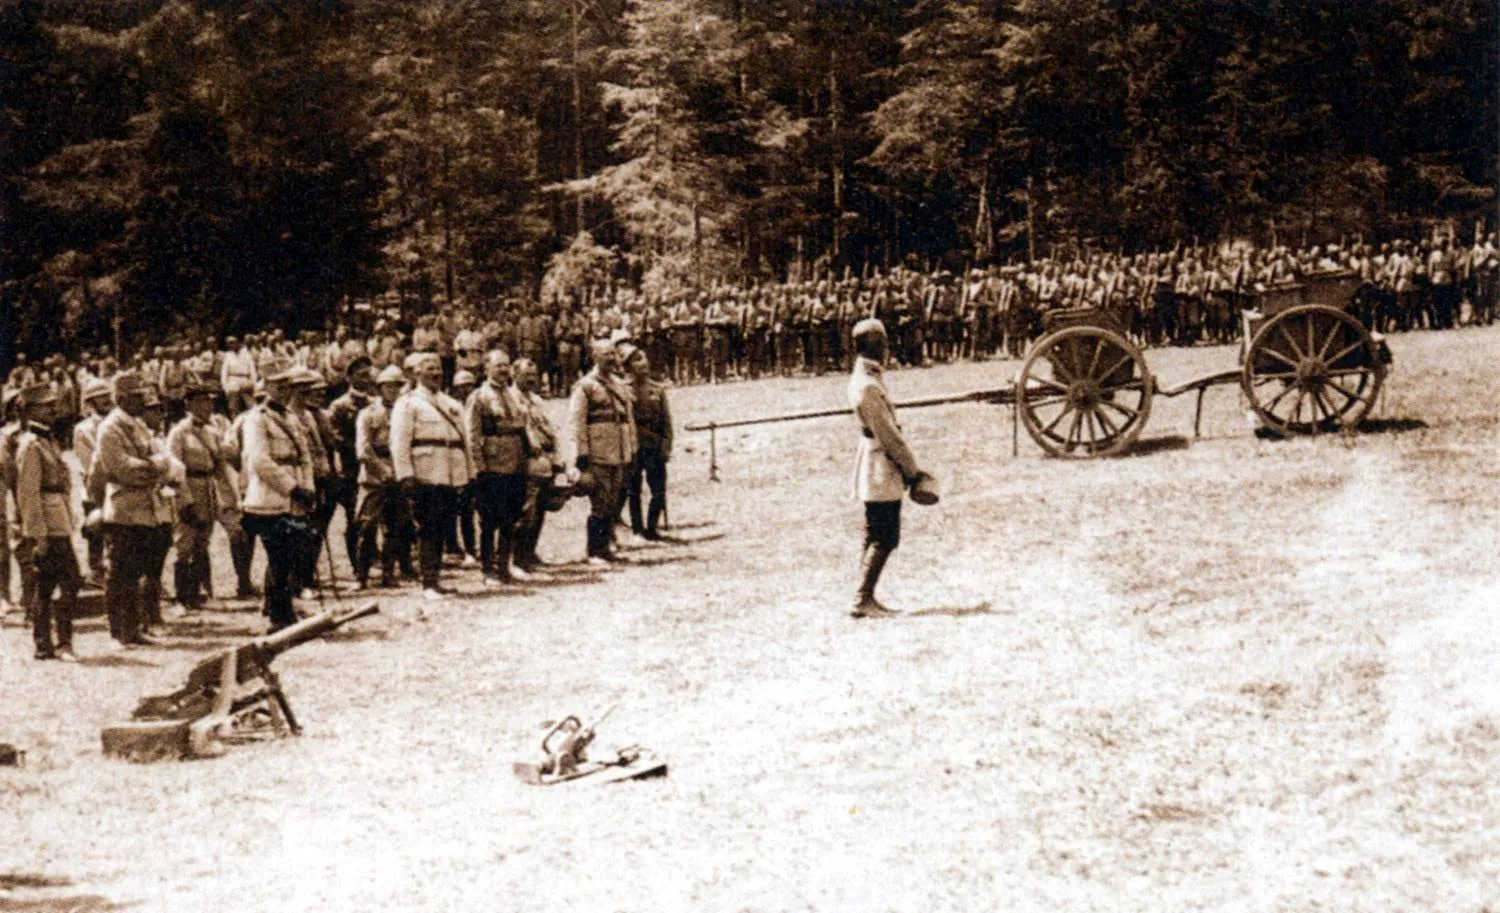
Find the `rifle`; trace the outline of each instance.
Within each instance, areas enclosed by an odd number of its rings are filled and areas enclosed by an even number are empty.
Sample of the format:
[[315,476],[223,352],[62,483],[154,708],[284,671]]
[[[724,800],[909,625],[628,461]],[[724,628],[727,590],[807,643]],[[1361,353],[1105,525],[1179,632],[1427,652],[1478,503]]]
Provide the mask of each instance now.
[[275,657],[295,647],[324,636],[353,621],[378,613],[378,604],[373,602],[344,613],[324,612],[275,632],[200,660],[188,674],[186,683],[174,693],[143,697],[128,722],[105,727],[100,735],[105,755],[141,761],[220,756],[225,752],[225,743],[272,735],[299,735],[302,731],[272,666]]

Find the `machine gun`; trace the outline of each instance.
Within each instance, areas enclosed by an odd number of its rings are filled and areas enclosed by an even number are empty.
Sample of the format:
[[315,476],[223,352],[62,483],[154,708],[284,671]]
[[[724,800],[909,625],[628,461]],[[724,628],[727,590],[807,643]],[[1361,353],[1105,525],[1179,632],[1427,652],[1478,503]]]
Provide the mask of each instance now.
[[201,660],[191,671],[184,686],[171,694],[143,697],[128,722],[105,727],[100,735],[106,756],[145,761],[214,757],[225,753],[227,743],[272,736],[298,735],[302,731],[271,664],[280,653],[324,636],[351,622],[378,613],[378,604],[373,602],[344,613],[323,612],[273,633]]
[[570,715],[551,725],[542,741],[542,754],[538,763],[519,762],[513,765],[514,772],[523,781],[532,785],[550,785],[593,776],[595,782],[613,782],[621,780],[663,776],[667,773],[667,763],[639,745],[618,749],[608,759],[590,759],[587,752],[596,737],[596,729],[613,711],[616,705],[610,705],[591,725],[585,726],[578,716]]

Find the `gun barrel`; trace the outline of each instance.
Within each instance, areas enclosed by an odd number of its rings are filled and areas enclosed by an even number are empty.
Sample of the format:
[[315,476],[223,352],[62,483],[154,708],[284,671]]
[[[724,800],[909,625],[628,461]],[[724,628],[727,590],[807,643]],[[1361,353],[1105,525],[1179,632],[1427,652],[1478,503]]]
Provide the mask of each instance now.
[[[919,408],[963,402],[986,401],[1001,404],[1012,402],[1015,395],[1013,386],[1007,386],[904,400],[893,403],[894,408]],[[683,427],[688,431],[702,431],[837,416],[846,416],[852,414],[852,409],[846,407],[840,408],[807,411],[752,418],[723,421],[691,422]]]
[[344,613],[324,612],[306,619],[260,639],[257,644],[266,655],[275,655],[327,634],[348,623],[379,612],[379,604],[373,601]]

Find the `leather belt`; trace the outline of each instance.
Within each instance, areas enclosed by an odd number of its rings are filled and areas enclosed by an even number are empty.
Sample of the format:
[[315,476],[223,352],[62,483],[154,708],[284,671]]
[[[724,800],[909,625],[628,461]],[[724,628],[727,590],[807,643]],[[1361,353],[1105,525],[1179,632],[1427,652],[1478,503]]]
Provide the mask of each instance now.
[[463,442],[444,439],[413,439],[410,445],[414,448],[419,447],[444,447],[460,449],[464,448]]
[[44,486],[40,489],[43,494],[65,494],[69,493],[69,488],[65,486],[60,487],[56,486]]
[[215,474],[215,470],[197,470],[189,469],[186,473],[188,477],[201,478],[213,477]]

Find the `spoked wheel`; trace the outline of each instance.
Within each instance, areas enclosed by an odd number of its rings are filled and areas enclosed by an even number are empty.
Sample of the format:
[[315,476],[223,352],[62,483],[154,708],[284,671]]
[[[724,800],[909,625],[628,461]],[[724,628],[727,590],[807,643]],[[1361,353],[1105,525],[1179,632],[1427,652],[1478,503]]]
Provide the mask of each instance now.
[[1264,323],[1251,341],[1243,367],[1242,388],[1264,426],[1286,434],[1307,434],[1356,428],[1374,405],[1386,372],[1376,342],[1361,322],[1342,310],[1322,305],[1304,305],[1285,310]]
[[1017,404],[1028,434],[1048,453],[1059,457],[1084,458],[1117,454],[1136,440],[1146,423],[1153,394],[1153,383],[1142,353],[1124,336],[1109,330],[1088,326],[1074,326],[1043,336],[1029,352],[1018,379]]

